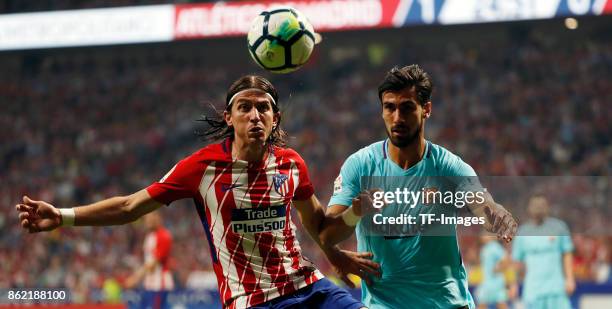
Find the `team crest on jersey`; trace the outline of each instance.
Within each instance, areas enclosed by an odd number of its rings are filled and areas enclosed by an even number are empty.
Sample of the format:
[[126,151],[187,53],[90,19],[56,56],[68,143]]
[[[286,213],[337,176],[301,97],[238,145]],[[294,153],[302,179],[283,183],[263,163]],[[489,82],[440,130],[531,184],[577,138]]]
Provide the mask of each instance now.
[[288,177],[288,175],[282,174],[277,174],[273,176],[273,184],[276,192],[282,196],[284,196],[288,193],[289,189],[289,185],[287,181]]
[[334,184],[333,192],[334,194],[339,193],[342,191],[342,177],[341,175],[337,175],[339,176],[335,179]]

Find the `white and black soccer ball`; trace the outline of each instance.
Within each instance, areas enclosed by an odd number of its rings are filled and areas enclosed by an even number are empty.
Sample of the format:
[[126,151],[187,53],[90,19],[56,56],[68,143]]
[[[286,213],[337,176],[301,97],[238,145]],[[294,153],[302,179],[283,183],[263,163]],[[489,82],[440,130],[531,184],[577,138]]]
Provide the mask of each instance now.
[[290,7],[282,7],[264,11],[253,20],[252,24],[247,36],[249,53],[259,66],[274,73],[288,73],[296,70],[306,63],[310,56],[314,48],[317,36],[311,24],[304,15],[295,9]]

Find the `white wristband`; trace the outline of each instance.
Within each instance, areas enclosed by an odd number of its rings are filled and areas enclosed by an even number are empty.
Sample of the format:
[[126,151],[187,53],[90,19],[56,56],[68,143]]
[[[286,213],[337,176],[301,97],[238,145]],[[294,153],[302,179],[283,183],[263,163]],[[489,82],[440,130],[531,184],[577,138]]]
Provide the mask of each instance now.
[[73,226],[75,221],[75,212],[74,208],[61,208],[59,209],[62,219],[62,226]]
[[356,215],[353,210],[352,208],[351,208],[344,211],[341,216],[344,222],[347,226],[356,226],[356,224],[360,221],[361,217]]

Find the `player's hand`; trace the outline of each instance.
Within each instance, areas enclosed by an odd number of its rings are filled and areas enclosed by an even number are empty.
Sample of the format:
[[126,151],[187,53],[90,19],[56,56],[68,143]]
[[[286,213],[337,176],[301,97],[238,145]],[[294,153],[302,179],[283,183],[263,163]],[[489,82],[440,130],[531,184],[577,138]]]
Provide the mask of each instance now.
[[485,228],[488,232],[495,233],[499,239],[509,243],[513,238],[517,232],[518,224],[514,218],[505,208],[500,205],[493,205],[495,206],[486,205],[484,209],[486,220]]
[[565,280],[565,290],[568,296],[572,295],[574,292],[576,288],[576,283],[574,279],[573,278],[569,278]]
[[353,199],[352,203],[352,207],[353,211],[356,215],[360,217],[370,214],[380,212],[380,207],[375,207],[374,204],[374,196],[373,198],[374,193],[382,190],[378,189],[374,189],[370,190],[366,190],[360,193],[357,197]]
[[50,204],[43,201],[35,201],[24,195],[23,200],[23,204],[16,205],[16,209],[19,213],[19,220],[22,227],[32,233],[53,230],[61,225],[61,215],[58,209]]
[[354,288],[355,286],[348,276],[350,273],[358,276],[364,280],[369,286],[371,283],[372,276],[381,277],[380,266],[378,263],[372,261],[373,254],[369,252],[356,252],[335,248],[327,251],[326,254],[335,271],[343,282],[345,282],[349,287]]

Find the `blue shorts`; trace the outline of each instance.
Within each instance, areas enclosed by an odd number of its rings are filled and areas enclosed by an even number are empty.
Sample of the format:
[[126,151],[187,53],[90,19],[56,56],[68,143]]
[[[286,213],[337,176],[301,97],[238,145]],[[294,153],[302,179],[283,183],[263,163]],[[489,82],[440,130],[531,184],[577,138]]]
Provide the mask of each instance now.
[[140,308],[155,309],[161,309],[170,308],[168,301],[168,291],[148,291],[146,290],[142,292],[141,297]]
[[365,307],[361,302],[354,299],[346,290],[339,287],[327,279],[324,278],[291,294],[285,295],[255,306],[250,308],[257,309],[273,309],[296,308],[311,308],[334,309],[338,308],[349,309],[357,309]]

